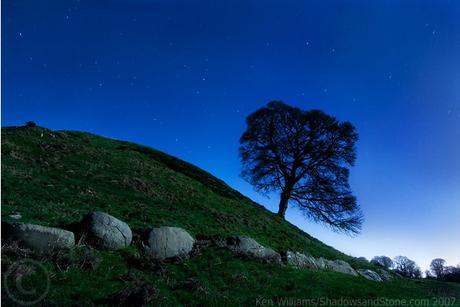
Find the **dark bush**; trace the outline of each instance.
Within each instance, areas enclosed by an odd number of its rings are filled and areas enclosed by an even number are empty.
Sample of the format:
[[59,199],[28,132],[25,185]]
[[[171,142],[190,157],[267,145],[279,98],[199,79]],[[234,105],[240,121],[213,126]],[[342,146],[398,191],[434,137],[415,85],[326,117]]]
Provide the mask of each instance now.
[[27,121],[29,122],[26,122],[25,126],[31,128],[36,127],[37,125],[36,123],[32,121]]

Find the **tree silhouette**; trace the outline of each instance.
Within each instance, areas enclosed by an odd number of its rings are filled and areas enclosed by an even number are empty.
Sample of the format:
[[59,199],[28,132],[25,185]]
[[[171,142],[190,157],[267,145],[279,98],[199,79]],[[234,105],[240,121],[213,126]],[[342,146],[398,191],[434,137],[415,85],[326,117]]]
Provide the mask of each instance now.
[[306,217],[318,222],[324,222],[336,230],[353,233],[359,233],[363,217],[356,200],[352,193],[348,182],[349,174],[349,167],[354,165],[356,157],[356,151],[355,144],[358,138],[357,132],[350,122],[341,122],[319,110],[305,111],[285,104],[279,101],[273,101],[266,106],[249,115],[246,120],[247,128],[240,140],[240,154],[243,167],[242,176],[260,192],[280,192],[280,198],[278,214],[284,218],[289,203],[295,204],[302,210]]
[[398,256],[393,259],[394,266],[396,271],[402,275],[409,278],[421,278],[422,273],[418,265],[412,260],[404,256]]
[[450,266],[448,266],[444,267],[443,275],[441,279],[447,281],[453,282],[460,283],[460,264],[456,266],[458,267]]
[[433,259],[430,264],[430,269],[433,274],[438,278],[441,278],[443,275],[446,262],[445,260],[440,258],[435,258],[437,259]]

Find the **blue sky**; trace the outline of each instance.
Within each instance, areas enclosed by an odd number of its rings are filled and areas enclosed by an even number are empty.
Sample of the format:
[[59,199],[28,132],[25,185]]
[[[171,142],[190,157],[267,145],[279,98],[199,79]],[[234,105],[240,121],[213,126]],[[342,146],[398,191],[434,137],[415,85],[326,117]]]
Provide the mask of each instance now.
[[319,109],[355,125],[360,135],[357,163],[351,172],[351,184],[366,217],[362,234],[354,238],[333,233],[330,229],[304,220],[296,209],[288,209],[287,219],[330,245],[355,256],[406,255],[425,268],[434,257],[443,257],[452,265],[460,262],[460,55],[460,3],[456,1],[163,1],[156,0],[116,1],[41,1],[3,0],[2,8],[2,125],[18,125],[30,120],[48,128],[82,130],[152,146],[200,166],[272,210],[276,210],[277,195],[266,198],[256,193],[239,176],[238,140],[245,128],[245,116],[268,102],[277,99],[304,109]]

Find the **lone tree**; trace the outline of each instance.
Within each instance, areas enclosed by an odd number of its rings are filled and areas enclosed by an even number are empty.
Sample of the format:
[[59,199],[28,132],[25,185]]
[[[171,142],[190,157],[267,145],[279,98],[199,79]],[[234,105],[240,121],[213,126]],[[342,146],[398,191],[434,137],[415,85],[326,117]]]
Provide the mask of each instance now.
[[421,278],[422,274],[421,270],[415,262],[404,256],[398,256],[393,259],[394,266],[396,271],[402,275],[409,278]]
[[354,165],[356,154],[355,144],[358,138],[358,134],[352,124],[348,122],[341,122],[319,110],[311,110],[307,111],[289,106],[279,101],[272,101],[266,106],[249,115],[246,120],[247,128],[240,140],[240,154],[243,167],[242,176],[260,192],[280,192],[280,198],[278,214],[284,218],[289,203],[295,204],[302,210],[306,217],[318,222],[324,222],[336,230],[353,233],[359,233],[363,217],[355,198],[352,194],[348,181],[349,175],[349,167]]
[[440,258],[435,258],[437,259],[433,259],[430,264],[430,269],[433,274],[438,278],[441,278],[443,275],[446,262],[445,260]]

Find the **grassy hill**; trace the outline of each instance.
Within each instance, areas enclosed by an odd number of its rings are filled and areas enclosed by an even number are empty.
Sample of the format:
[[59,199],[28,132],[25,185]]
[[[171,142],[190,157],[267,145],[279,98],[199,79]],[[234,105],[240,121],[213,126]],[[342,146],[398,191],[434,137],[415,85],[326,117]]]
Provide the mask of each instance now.
[[[104,211],[127,222],[136,233],[155,226],[177,226],[185,229],[195,236],[223,236],[241,234],[250,236],[259,242],[278,251],[295,250],[317,257],[346,260],[355,268],[375,268],[371,264],[346,255],[312,237],[229,187],[222,181],[195,166],[156,150],[132,143],[114,140],[83,132],[69,131],[54,131],[39,127],[2,127],[2,219],[7,222],[15,211],[22,215],[21,221],[51,226],[65,227],[79,221],[87,212]],[[99,265],[88,268],[81,264],[82,258],[87,257],[87,251],[80,247],[75,250],[51,256],[27,255],[41,260],[45,257],[54,257],[45,264],[52,281],[45,303],[52,305],[68,304],[78,299],[84,304],[92,303],[130,285],[148,282],[158,289],[156,304],[181,305],[192,299],[198,304],[255,304],[257,298],[297,297],[302,298],[373,298],[377,297],[400,298],[429,298],[437,296],[455,296],[460,298],[460,285],[427,281],[413,281],[401,279],[385,283],[378,283],[334,272],[300,270],[238,259],[227,251],[212,247],[201,250],[202,254],[183,263],[168,263],[161,265],[140,265],[143,255],[134,247],[115,252],[103,251],[91,251],[91,259],[98,259]],[[6,265],[20,256],[5,249],[2,253],[2,265]],[[8,301],[2,287],[2,298]],[[34,284],[40,281],[30,280]]]

